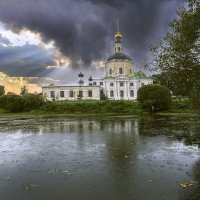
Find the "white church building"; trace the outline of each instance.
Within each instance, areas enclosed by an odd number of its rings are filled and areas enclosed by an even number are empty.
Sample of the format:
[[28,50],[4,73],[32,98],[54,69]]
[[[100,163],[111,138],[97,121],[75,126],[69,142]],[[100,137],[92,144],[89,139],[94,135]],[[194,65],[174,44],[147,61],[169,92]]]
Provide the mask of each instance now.
[[87,81],[84,80],[84,75],[81,71],[78,76],[80,80],[74,84],[70,84],[56,85],[52,84],[47,86],[42,87],[42,91],[44,96],[49,100],[77,100],[81,99],[86,100],[100,100],[100,91],[102,90],[107,97],[111,100],[137,100],[137,93],[138,89],[144,85],[151,84],[153,83],[153,80],[148,78],[142,71],[134,72],[134,66],[133,62],[130,57],[127,56],[124,52],[123,43],[121,42],[122,34],[118,31],[115,35],[115,41],[113,49],[113,53],[107,60],[105,64],[105,77],[101,78],[93,78],[91,75]]

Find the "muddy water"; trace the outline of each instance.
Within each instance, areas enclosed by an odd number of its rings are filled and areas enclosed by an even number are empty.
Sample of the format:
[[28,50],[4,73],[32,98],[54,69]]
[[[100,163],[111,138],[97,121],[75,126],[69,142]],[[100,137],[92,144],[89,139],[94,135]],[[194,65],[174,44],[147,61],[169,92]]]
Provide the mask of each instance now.
[[[200,120],[196,118],[179,118],[159,117],[155,118],[151,117],[145,118],[123,117],[93,118],[66,118],[34,118],[0,119],[0,125],[1,129],[0,138],[0,200],[95,200],[181,200],[200,199],[200,152],[199,148],[200,128]],[[182,183],[192,184],[185,188],[180,185]]]

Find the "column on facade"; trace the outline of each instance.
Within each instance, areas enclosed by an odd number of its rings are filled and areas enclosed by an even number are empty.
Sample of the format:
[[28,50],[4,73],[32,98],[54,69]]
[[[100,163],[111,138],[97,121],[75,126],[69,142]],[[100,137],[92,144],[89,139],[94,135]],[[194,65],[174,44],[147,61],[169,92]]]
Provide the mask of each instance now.
[[124,92],[125,96],[124,94],[124,99],[127,99],[128,98],[127,89],[127,81],[125,80],[124,84],[125,82],[124,86],[124,90],[125,90]]
[[127,98],[129,101],[130,97],[130,93],[129,88],[130,85],[128,80],[127,83],[127,88],[126,86],[127,94]]
[[119,86],[119,82],[117,81],[116,80],[117,90],[116,89],[117,94],[116,99],[119,99],[120,90]]

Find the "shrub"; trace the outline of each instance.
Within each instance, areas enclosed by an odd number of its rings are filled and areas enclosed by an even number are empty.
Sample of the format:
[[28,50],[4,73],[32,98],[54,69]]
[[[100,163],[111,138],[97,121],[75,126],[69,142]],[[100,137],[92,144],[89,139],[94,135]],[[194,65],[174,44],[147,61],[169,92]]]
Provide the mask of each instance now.
[[154,84],[149,84],[151,85],[146,85],[142,87],[138,90],[138,100],[141,104],[143,108],[147,111],[151,112],[162,111],[168,109],[170,106],[172,101],[171,94],[168,88],[165,87],[160,85]]
[[5,90],[4,86],[0,85],[0,96],[4,95],[5,94]]
[[21,96],[17,95],[3,95],[5,96],[1,96],[0,99],[0,107],[7,110],[7,111],[14,112],[19,112],[23,111],[24,107],[24,100]]
[[190,96],[190,97],[192,104],[194,108],[198,108],[199,110],[200,106],[200,90],[198,89],[193,89],[192,91],[191,89]]
[[30,94],[26,94],[23,96],[24,102],[24,110],[27,111],[28,111],[39,108],[44,104],[44,99],[42,95],[38,94],[32,94],[28,93]]
[[102,88],[100,91],[100,100],[108,100],[108,98],[105,94]]

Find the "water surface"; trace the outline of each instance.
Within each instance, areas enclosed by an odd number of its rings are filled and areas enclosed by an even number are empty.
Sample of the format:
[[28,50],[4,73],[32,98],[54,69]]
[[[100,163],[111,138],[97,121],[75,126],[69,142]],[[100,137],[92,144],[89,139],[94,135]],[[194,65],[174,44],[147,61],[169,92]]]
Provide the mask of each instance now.
[[[122,117],[92,118],[76,117],[72,118],[60,117],[54,118],[35,118],[31,119],[23,118],[19,118],[10,120],[1,118],[0,149],[0,200],[78,200],[80,199],[89,200],[181,200],[200,199],[200,190],[199,186],[200,174],[200,164],[199,137],[200,123],[199,119],[195,118],[150,117],[146,118]],[[192,183],[193,185],[184,189],[179,185],[182,183]]]

